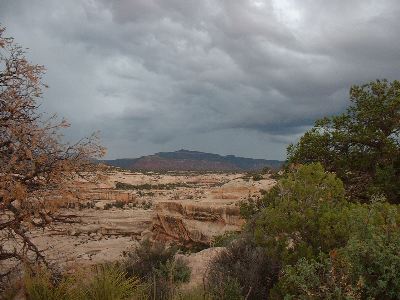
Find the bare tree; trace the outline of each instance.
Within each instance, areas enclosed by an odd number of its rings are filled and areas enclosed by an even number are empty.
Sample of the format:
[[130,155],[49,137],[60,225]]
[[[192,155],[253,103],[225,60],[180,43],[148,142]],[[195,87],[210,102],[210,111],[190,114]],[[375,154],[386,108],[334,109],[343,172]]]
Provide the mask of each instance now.
[[65,201],[75,196],[74,181],[81,177],[91,180],[98,174],[98,166],[94,164],[92,158],[101,157],[104,153],[104,148],[99,145],[95,134],[74,144],[63,143],[60,129],[70,126],[65,120],[59,121],[55,115],[49,116],[39,112],[39,107],[43,88],[42,77],[45,70],[43,66],[30,64],[25,57],[24,49],[15,43],[13,39],[4,36],[4,28],[0,28],[0,278],[4,276],[21,262],[45,261],[43,254],[30,237],[29,233],[33,228],[44,227],[55,222],[68,222],[68,216],[60,214],[58,207]]

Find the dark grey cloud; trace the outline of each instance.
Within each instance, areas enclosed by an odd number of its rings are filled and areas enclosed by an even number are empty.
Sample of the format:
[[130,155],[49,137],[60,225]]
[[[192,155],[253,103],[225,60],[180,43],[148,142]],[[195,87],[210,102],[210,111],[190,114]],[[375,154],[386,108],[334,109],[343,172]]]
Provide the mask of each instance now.
[[317,118],[342,111],[347,104],[347,94],[349,86],[378,78],[400,79],[400,20],[400,2],[393,0],[382,1],[362,0],[321,1],[315,0],[234,0],[217,1],[177,0],[75,0],[66,1],[38,0],[30,1],[14,0],[0,2],[0,21],[22,46],[30,48],[29,55],[33,62],[46,65],[48,71],[45,80],[51,85],[44,98],[44,108],[49,111],[55,111],[69,119],[74,126],[67,131],[67,138],[76,138],[97,129],[101,130],[104,142],[109,150],[109,157],[128,157],[183,148],[237,155],[272,158],[284,158],[287,144],[296,140]]

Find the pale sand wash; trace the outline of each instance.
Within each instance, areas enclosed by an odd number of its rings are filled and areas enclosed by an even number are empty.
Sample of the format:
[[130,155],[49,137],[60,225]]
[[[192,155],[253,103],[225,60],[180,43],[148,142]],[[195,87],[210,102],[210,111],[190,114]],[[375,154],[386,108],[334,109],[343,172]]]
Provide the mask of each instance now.
[[[35,241],[51,261],[68,268],[78,265],[120,260],[123,256],[124,251],[130,251],[142,238],[149,238],[155,240],[179,241],[189,246],[198,243],[212,243],[212,237],[221,234],[226,231],[238,231],[243,223],[239,215],[238,202],[251,196],[255,197],[260,195],[260,189],[268,190],[276,183],[266,175],[261,181],[254,181],[250,178],[245,178],[245,174],[224,174],[212,173],[208,174],[184,173],[164,174],[117,172],[111,172],[102,183],[96,186],[85,183],[77,183],[78,187],[82,190],[85,200],[93,208],[65,209],[66,213],[79,216],[80,223],[59,225],[44,231],[37,231],[32,234]],[[115,190],[115,182],[121,182],[136,185],[149,184],[156,185],[177,184],[173,189]],[[123,208],[113,207],[106,210],[107,205],[118,200],[125,203]]]

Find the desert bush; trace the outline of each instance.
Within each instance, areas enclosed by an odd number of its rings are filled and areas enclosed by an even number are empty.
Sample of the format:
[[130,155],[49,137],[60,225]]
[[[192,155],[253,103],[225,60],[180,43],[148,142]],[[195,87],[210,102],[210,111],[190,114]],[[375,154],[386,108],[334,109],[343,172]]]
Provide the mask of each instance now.
[[235,231],[229,231],[214,237],[213,238],[212,246],[215,247],[224,247],[228,246],[231,242],[235,240],[239,237],[239,233]]
[[240,211],[240,215],[245,219],[248,221],[253,218],[258,213],[263,209],[266,207],[265,204],[264,198],[256,198],[248,197],[247,199],[243,200],[242,200],[238,203]]
[[272,299],[347,299],[361,299],[360,296],[359,286],[351,284],[351,275],[345,261],[332,260],[322,254],[318,259],[311,259],[301,258],[294,266],[289,265],[284,268],[283,275],[280,279],[278,284],[275,286],[270,295]]
[[297,257],[310,255],[315,257],[320,251],[327,253],[333,249],[345,246],[350,238],[356,235],[367,237],[368,226],[389,226],[385,222],[393,222],[393,226],[399,225],[399,207],[386,202],[384,198],[374,197],[371,204],[358,204],[345,201],[343,183],[333,174],[325,171],[320,164],[304,165],[289,173],[285,179],[281,179],[275,187],[262,199],[264,207],[255,217],[253,223],[253,231],[255,238],[260,245],[271,251],[275,248],[276,252],[288,258],[293,255]]
[[25,292],[27,299],[32,300],[61,300],[78,299],[80,294],[74,288],[74,280],[71,278],[67,279],[63,279],[59,282],[54,278],[49,270],[41,268],[35,268],[35,270],[27,270],[23,280]]
[[147,295],[147,287],[141,284],[139,279],[133,276],[129,277],[127,275],[118,265],[113,264],[111,265],[99,265],[94,268],[94,275],[88,283],[84,284],[83,291],[82,290],[83,299],[92,300],[113,300],[136,299],[146,299]]
[[106,210],[110,209],[114,207],[116,208],[123,209],[125,206],[126,202],[119,200],[109,203],[107,203],[105,204],[103,209]]
[[261,170],[261,174],[268,174],[273,171],[272,170],[270,167],[265,167]]
[[211,262],[210,266],[205,278],[207,292],[219,299],[241,299],[245,297],[249,299],[267,299],[269,291],[277,280],[280,267],[278,263],[266,255],[264,249],[258,246],[247,236],[243,236],[234,241]]
[[110,209],[114,206],[113,205],[112,203],[107,203],[105,204],[103,209],[106,210]]
[[230,300],[242,300],[246,298],[241,294],[243,294],[243,290],[240,284],[236,278],[231,278],[233,277],[226,276],[224,279],[216,282],[211,286],[208,287],[207,296],[208,294],[211,299]]
[[258,174],[254,174],[252,177],[253,181],[259,181],[263,179],[263,176],[262,175],[257,173]]
[[155,269],[158,269],[160,265],[164,265],[168,261],[173,259],[177,251],[177,248],[173,246],[168,248],[164,243],[157,242],[153,243],[148,240],[144,240],[139,246],[132,251],[125,253],[125,268],[129,276],[133,276],[135,275],[141,278],[148,278],[152,276]]
[[214,299],[210,295],[205,292],[203,288],[199,287],[188,290],[185,290],[177,291],[176,295],[174,296],[173,300],[210,300]]
[[126,253],[125,268],[129,276],[136,276],[149,283],[154,297],[157,299],[169,299],[173,297],[177,291],[177,288],[181,283],[190,281],[190,270],[186,263],[180,259],[175,259],[178,248],[174,246],[168,247],[162,243],[152,243],[145,239],[137,248],[130,252]]
[[114,202],[114,207],[122,209],[123,207],[124,209],[125,203],[124,201],[123,201],[118,200]]
[[348,238],[348,231],[346,220],[340,220],[344,216],[339,212],[345,207],[343,183],[333,174],[325,172],[321,164],[312,164],[303,166],[287,174],[286,178],[281,179],[264,197],[257,208],[258,212],[249,224],[249,229],[252,225],[251,231],[258,245],[264,248],[267,253],[280,259],[287,263],[295,261],[301,257],[313,257],[321,251],[325,252],[344,245]]
[[399,232],[387,234],[376,228],[371,237],[362,239],[353,237],[345,247],[331,252],[329,256],[323,255],[315,259],[301,259],[294,265],[288,265],[285,269],[275,291],[276,298],[280,299],[284,296],[288,299],[310,299],[311,294],[313,299],[399,299],[400,291],[400,283],[398,279],[400,275],[400,237]]
[[264,189],[260,189],[260,194],[263,196],[268,193],[268,191]]
[[107,265],[97,265],[87,272],[78,272],[72,275],[66,274],[55,276],[48,270],[43,268],[38,268],[33,271],[26,271],[23,282],[26,296],[28,300],[113,300],[136,299],[148,299],[148,287],[140,282],[136,277],[127,277],[125,272],[116,264],[109,264]]
[[120,182],[116,182],[115,189],[122,190],[131,190],[135,189],[135,186],[131,184]]
[[289,172],[263,197],[246,224],[246,230],[254,240],[256,245],[264,249],[264,253],[283,268],[277,285],[271,289],[270,297],[276,299],[287,297],[291,299],[371,299],[397,299],[399,285],[397,279],[399,254],[398,241],[400,234],[400,206],[388,204],[383,196],[372,197],[368,204],[353,203],[345,201],[343,183],[333,174],[325,171],[319,163],[297,167]]
[[[96,205],[92,202],[85,202],[81,203],[77,203],[79,210],[86,209],[94,208],[95,206]],[[75,204],[74,203],[73,207],[67,207],[70,208],[75,208]],[[71,202],[70,204],[72,204]]]
[[147,202],[143,202],[141,206],[142,208],[146,210],[151,209],[152,205],[152,202],[150,201],[145,201]]
[[158,268],[154,270],[158,277],[161,277],[166,279],[172,282],[173,283],[181,283],[188,282],[190,279],[191,272],[189,268],[185,262],[180,258],[176,258],[178,259],[171,259],[167,260],[164,264],[160,264]]

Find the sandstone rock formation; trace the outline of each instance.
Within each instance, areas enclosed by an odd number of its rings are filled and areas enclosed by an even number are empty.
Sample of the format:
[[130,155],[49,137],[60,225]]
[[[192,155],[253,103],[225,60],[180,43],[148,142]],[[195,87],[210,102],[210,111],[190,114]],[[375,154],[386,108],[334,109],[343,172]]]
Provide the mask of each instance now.
[[[85,182],[77,182],[77,188],[81,189],[83,202],[66,204],[64,210],[65,214],[72,214],[78,222],[71,224],[58,224],[43,231],[36,231],[31,234],[39,246],[52,261],[68,265],[81,264],[90,264],[121,259],[124,251],[128,251],[137,245],[140,240],[148,238],[180,243],[186,247],[209,246],[213,237],[228,231],[238,231],[243,223],[240,218],[237,203],[241,200],[259,195],[261,189],[268,190],[275,182],[266,176],[263,180],[253,181],[250,176],[240,173],[210,173],[174,172],[164,174],[129,172],[111,172],[104,182],[96,186]],[[117,182],[124,183],[128,189],[119,190],[115,187]]]
[[227,231],[239,231],[244,222],[240,215],[239,208],[234,205],[222,205],[224,204],[211,205],[204,203],[170,202],[159,202],[156,207],[152,230],[154,235],[153,236],[154,240],[173,241],[179,243],[189,248],[198,245],[210,245],[212,241],[212,237],[218,235],[222,234]]

